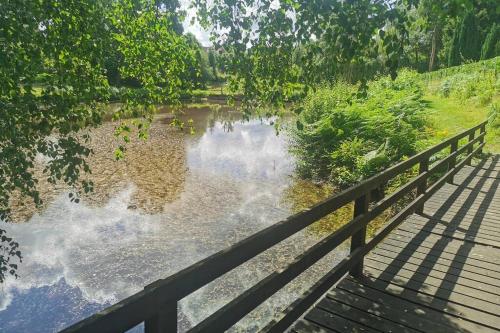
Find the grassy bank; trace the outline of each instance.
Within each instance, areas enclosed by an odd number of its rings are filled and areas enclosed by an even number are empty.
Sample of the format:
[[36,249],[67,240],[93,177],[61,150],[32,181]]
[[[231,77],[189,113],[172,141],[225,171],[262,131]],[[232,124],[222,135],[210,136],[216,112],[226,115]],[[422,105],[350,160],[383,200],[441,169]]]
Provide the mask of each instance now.
[[[497,114],[500,108],[500,78],[498,74],[500,67],[500,56],[493,59],[446,69],[422,75],[425,88],[424,100],[427,105],[428,117],[428,128],[429,134],[425,144],[434,144],[484,121],[493,114]],[[500,153],[500,121],[498,116],[488,125],[485,152]]]
[[[467,129],[487,119],[491,111],[491,106],[484,106],[478,105],[472,102],[465,102],[452,98],[445,98],[435,95],[427,94],[423,97],[428,104],[429,117],[428,115],[430,136],[429,143],[436,143],[444,139]],[[485,148],[485,152],[500,153],[500,127],[491,125],[487,128],[487,132],[486,140],[487,144]]]

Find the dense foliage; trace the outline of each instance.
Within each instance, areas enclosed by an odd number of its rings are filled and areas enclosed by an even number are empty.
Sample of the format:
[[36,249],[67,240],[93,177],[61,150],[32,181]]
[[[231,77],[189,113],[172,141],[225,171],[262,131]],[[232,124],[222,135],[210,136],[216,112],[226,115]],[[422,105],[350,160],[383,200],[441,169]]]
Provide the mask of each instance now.
[[[448,66],[451,60],[451,65],[458,65],[462,63],[460,52],[460,35],[465,17],[467,16],[466,30],[470,28],[477,29],[473,43],[478,43],[480,48],[486,35],[494,23],[500,20],[498,1],[494,0],[459,0],[445,1],[421,0],[415,10],[409,17],[411,23],[409,28],[411,41],[405,48],[402,63],[421,71],[430,71]],[[480,50],[476,46],[471,52],[476,52]],[[462,41],[466,42],[467,38]]]
[[465,16],[460,26],[459,44],[460,54],[464,62],[471,61],[475,61],[479,60],[481,47],[479,36],[479,29],[474,15],[472,12],[468,12]]
[[[446,67],[450,60],[453,65],[476,59],[485,38],[492,25],[500,19],[497,0],[456,0],[444,1],[424,0],[414,1],[398,0],[326,1],[322,0],[306,1],[296,1],[250,0],[238,2],[230,0],[219,1],[195,0],[203,23],[208,27],[213,27],[214,41],[230,55],[228,70],[231,75],[230,86],[233,92],[243,93],[247,102],[282,103],[291,92],[290,85],[298,82],[305,85],[305,90],[314,85],[343,79],[349,82],[361,82],[360,88],[364,88],[366,80],[381,74],[390,74],[394,76],[399,67],[410,67],[422,71]],[[450,59],[450,48],[458,47]]]
[[[484,106],[490,104],[495,96],[500,92],[500,79],[497,74],[500,69],[500,59],[497,58],[486,61],[459,66],[456,71],[444,70],[442,74],[443,78],[439,87],[438,93],[444,97],[453,97],[461,101],[474,100],[480,105]],[[435,73],[434,76],[435,77],[442,73]],[[433,76],[428,75],[431,79]]]
[[346,187],[385,168],[396,161],[412,154],[416,151],[416,143],[419,131],[424,125],[423,116],[422,89],[419,78],[415,72],[405,70],[400,72],[398,78],[394,81],[388,76],[369,82],[366,96],[359,96],[356,86],[340,82],[330,86],[325,86],[308,95],[303,104],[294,135],[295,140],[293,150],[298,158],[298,171],[304,177],[320,181],[329,181],[341,188]]
[[298,81],[307,85],[326,80],[324,68],[330,66],[342,68],[351,65],[363,64],[369,59],[378,58],[378,53],[382,54],[383,62],[388,71],[394,74],[398,66],[398,60],[403,50],[403,41],[408,37],[405,22],[405,11],[414,5],[414,1],[394,1],[372,0],[348,1],[292,1],[252,0],[235,2],[231,0],[217,1],[195,0],[203,23],[214,28],[214,40],[217,46],[223,47],[227,54],[232,55],[226,69],[232,74],[230,85],[233,92],[243,92],[245,101],[251,103],[255,102],[282,103],[291,91],[290,84]]
[[492,58],[496,56],[500,56],[500,26],[495,23],[491,28],[486,38],[481,51],[481,59],[484,60]]
[[[63,182],[73,187],[77,194],[81,191],[91,191],[93,184],[84,180],[82,174],[90,171],[86,158],[93,152],[87,147],[90,136],[77,133],[83,128],[99,125],[104,115],[101,105],[109,99],[109,83],[107,77],[108,56],[110,47],[119,54],[118,68],[120,77],[136,80],[142,88],[141,94],[132,93],[121,95],[123,106],[115,115],[116,119],[130,113],[144,117],[145,122],[136,122],[138,136],[144,137],[148,117],[154,104],[177,101],[181,88],[186,88],[185,77],[188,64],[192,62],[193,55],[184,38],[173,30],[172,14],[164,10],[152,0],[126,0],[112,1],[104,0],[84,2],[78,0],[50,1],[7,0],[0,2],[0,126],[0,220],[9,219],[9,202],[13,192],[32,197],[36,204],[41,204],[37,188],[38,180],[32,172],[35,163],[45,157],[45,177],[52,183]],[[127,142],[132,129],[130,125],[124,124],[115,131]],[[117,156],[123,155],[124,147],[118,147]],[[71,199],[78,201],[77,195]]]
[[7,236],[5,231],[0,229],[0,283],[4,282],[4,281],[9,274],[17,278],[17,265],[13,260],[22,261],[21,253],[19,250],[19,244],[12,239]]
[[460,65],[461,61],[460,46],[460,31],[461,30],[457,29],[454,34],[451,44],[448,57],[448,66],[450,67]]

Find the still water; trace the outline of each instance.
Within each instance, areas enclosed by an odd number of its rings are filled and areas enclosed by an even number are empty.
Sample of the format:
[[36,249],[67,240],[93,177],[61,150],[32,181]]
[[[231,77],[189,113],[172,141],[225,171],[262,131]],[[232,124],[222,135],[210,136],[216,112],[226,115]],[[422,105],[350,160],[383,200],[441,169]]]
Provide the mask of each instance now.
[[[19,268],[19,278],[7,280],[0,288],[0,332],[55,332],[140,290],[147,284],[170,275],[278,221],[324,197],[330,190],[297,179],[293,176],[294,162],[288,151],[287,129],[282,128],[278,136],[273,119],[252,118],[244,121],[240,114],[230,109],[218,107],[216,111],[211,108],[186,108],[183,119],[194,119],[195,133],[191,135],[169,127],[168,113],[160,113],[154,121],[148,142],[131,142],[124,161],[114,162],[112,153],[117,143],[112,134],[114,124],[108,123],[92,132],[95,153],[90,163],[94,172],[91,178],[95,184],[95,193],[78,204],[70,202],[67,188],[42,183],[45,207],[37,211],[20,199],[14,203],[16,223],[0,223],[1,227],[20,244],[24,259]],[[184,299],[179,305],[181,330],[187,329],[278,268],[282,267],[325,235],[320,228],[309,228]],[[338,261],[347,250],[343,247],[323,260],[240,322],[233,331],[250,332],[258,330],[289,304]]]

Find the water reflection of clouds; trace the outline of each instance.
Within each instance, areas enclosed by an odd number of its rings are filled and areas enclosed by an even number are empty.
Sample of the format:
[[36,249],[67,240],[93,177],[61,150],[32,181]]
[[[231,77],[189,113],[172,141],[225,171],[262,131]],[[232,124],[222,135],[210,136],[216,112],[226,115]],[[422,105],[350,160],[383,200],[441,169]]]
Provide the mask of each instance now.
[[166,205],[164,214],[148,215],[126,208],[135,189],[131,187],[122,192],[101,207],[89,207],[83,202],[79,204],[70,203],[66,195],[62,194],[42,213],[33,217],[29,223],[5,224],[0,225],[21,244],[24,259],[19,269],[20,279],[8,279],[0,293],[0,332],[18,332],[10,329],[17,324],[12,320],[22,320],[20,327],[38,327],[36,323],[43,319],[43,310],[38,314],[26,313],[24,308],[30,301],[33,307],[43,307],[46,302],[45,298],[49,298],[69,311],[61,310],[60,317],[54,318],[53,325],[46,324],[43,331],[54,331],[60,328],[58,323],[70,324],[99,309],[99,305],[113,303],[138,291],[146,284],[169,275],[208,255],[229,245],[287,215],[287,210],[275,209],[282,188],[266,184],[243,183],[216,176],[209,177],[205,174],[191,173],[185,190],[180,199]]
[[[127,248],[136,243],[146,235],[155,234],[156,228],[153,217],[142,217],[138,214],[127,210],[126,206],[133,189],[123,192],[102,208],[88,207],[83,204],[77,205],[69,202],[67,195],[61,195],[42,214],[34,216],[29,223],[9,224],[1,223],[3,228],[20,243],[24,259],[18,270],[20,278],[7,280],[0,291],[0,323],[0,332],[16,332],[20,330],[10,330],[15,323],[17,317],[21,318],[18,328],[34,326],[29,331],[36,331],[38,326],[37,322],[44,321],[43,312],[31,313],[24,308],[28,302],[34,308],[38,307],[42,308],[47,301],[61,306],[60,317],[53,320],[52,324],[44,324],[39,331],[53,331],[79,319],[98,310],[100,304],[110,304],[136,291],[142,281],[128,278],[140,265],[134,265],[134,260],[122,260],[127,257]],[[127,265],[126,274],[116,274],[120,269],[121,264]]]
[[236,122],[231,133],[224,132],[224,125],[218,121],[214,127],[214,131],[205,133],[194,146],[188,149],[188,163],[190,168],[202,169],[206,172],[221,173],[240,179],[255,178],[266,180],[282,180],[284,175],[291,174],[293,170],[292,160],[288,153],[285,139],[281,136],[277,135],[273,127],[269,125],[264,125],[258,120],[251,120],[247,122]]
[[[231,133],[224,132],[223,123],[216,121],[213,131],[187,143],[189,171],[181,194],[175,201],[166,203],[162,213],[153,215],[127,208],[138,189],[132,185],[96,207],[87,205],[84,201],[78,205],[69,202],[67,194],[62,194],[53,201],[46,210],[32,218],[28,223],[0,225],[21,244],[24,259],[19,269],[20,279],[9,279],[0,291],[0,332],[19,332],[13,327],[25,328],[29,331],[54,331],[70,324],[109,304],[135,293],[148,283],[167,276],[289,215],[290,207],[281,201],[283,190],[288,186],[293,164],[287,153],[285,138],[276,134],[273,127],[258,120],[246,122],[236,122]],[[289,256],[292,249],[302,249],[310,240],[292,242],[288,247],[238,272],[235,281],[223,285],[224,295],[218,292],[216,302],[225,303],[230,295],[240,292],[265,273],[260,266],[266,264],[268,270],[281,263],[284,257]],[[194,323],[213,309],[213,304],[196,300],[182,303],[186,310],[185,316]],[[53,308],[53,316],[48,316],[45,311],[30,312],[25,309],[29,303],[32,309]]]

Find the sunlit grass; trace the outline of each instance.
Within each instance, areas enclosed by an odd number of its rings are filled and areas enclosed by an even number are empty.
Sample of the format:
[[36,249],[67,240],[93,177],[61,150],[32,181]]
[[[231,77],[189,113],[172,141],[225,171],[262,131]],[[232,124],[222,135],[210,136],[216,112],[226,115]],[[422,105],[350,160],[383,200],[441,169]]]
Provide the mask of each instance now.
[[[429,93],[424,97],[428,103],[430,132],[430,143],[436,143],[442,140],[476,125],[487,119],[491,108],[491,105],[483,106],[473,100],[465,101],[450,97],[447,98]],[[498,128],[494,128],[490,126],[487,129],[485,152],[500,153],[500,133]],[[500,99],[498,95],[494,97],[493,102],[498,104]]]

